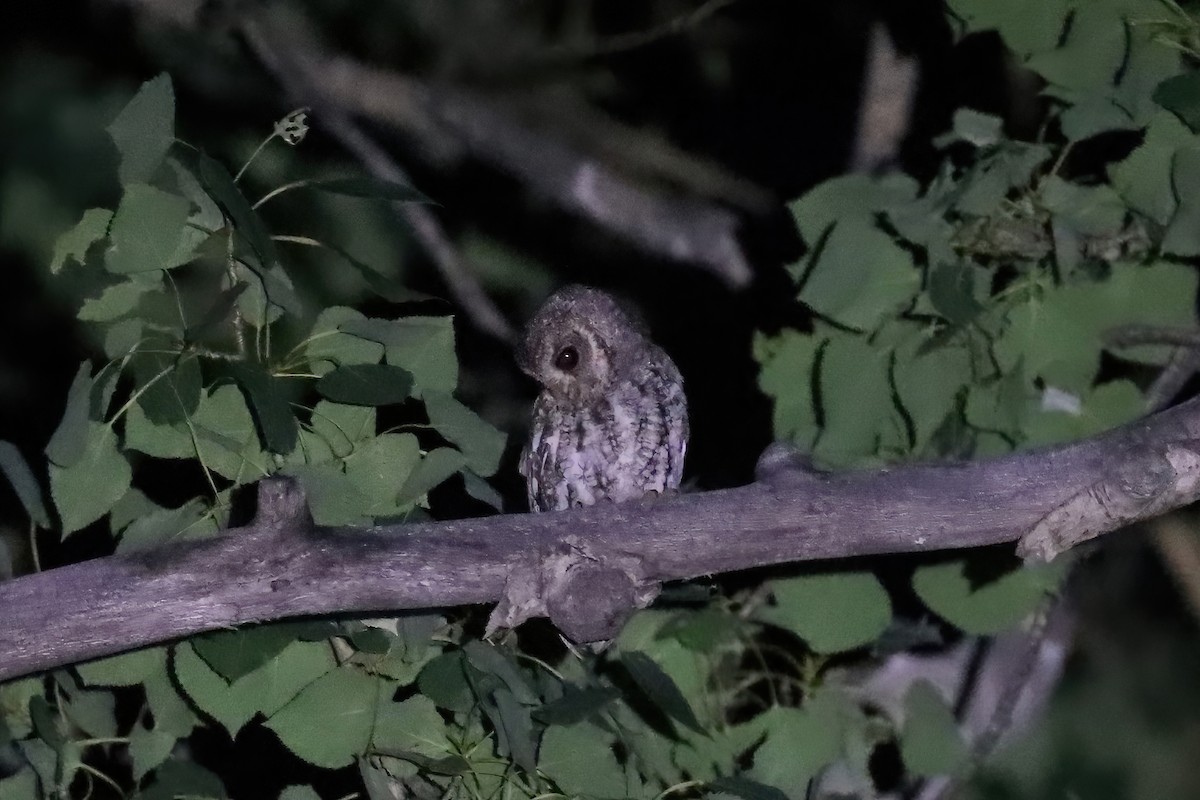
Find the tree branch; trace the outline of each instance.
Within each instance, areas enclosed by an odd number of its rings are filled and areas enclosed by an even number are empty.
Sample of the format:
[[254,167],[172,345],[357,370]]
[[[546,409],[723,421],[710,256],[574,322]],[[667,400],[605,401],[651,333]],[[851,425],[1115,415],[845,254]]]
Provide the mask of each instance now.
[[[529,614],[546,613],[567,634],[604,638],[663,582],[787,562],[982,546],[1037,536],[1030,553],[1045,556],[1134,520],[1180,506],[1200,498],[1200,460],[1192,450],[1200,439],[1200,399],[1083,442],[976,463],[898,467],[877,471],[819,475],[783,458],[770,460],[758,481],[747,486],[634,504],[606,504],[561,512],[358,529],[320,530],[309,523],[298,490],[283,481],[264,482],[256,522],[214,539],[94,560],[0,583],[0,679],[221,627],[298,615],[422,608],[501,601],[513,624]],[[582,586],[603,589],[604,597],[582,595]]]

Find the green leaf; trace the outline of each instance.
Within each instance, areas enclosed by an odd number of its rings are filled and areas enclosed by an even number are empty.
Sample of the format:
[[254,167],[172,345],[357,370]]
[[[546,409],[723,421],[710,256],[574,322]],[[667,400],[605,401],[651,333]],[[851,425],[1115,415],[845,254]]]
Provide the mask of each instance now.
[[1167,79],[1158,85],[1153,94],[1152,99],[1164,108],[1174,113],[1194,132],[1200,132],[1200,73],[1188,72]]
[[247,627],[234,630],[213,632],[194,637],[191,641],[192,647],[211,669],[230,683],[257,670],[275,658],[298,638],[298,630],[295,624],[282,623]]
[[463,651],[471,665],[481,673],[492,676],[509,689],[517,701],[524,704],[535,704],[539,702],[539,698],[522,673],[514,657],[503,649],[483,641],[471,641],[464,644]]
[[199,408],[192,419],[198,441],[201,460],[211,469],[224,477],[239,483],[248,483],[272,473],[273,467],[270,458],[260,449],[257,431],[242,394],[236,386],[221,385],[206,395],[202,394]]
[[369,500],[359,490],[354,480],[334,464],[318,464],[287,469],[287,473],[299,479],[304,488],[310,511],[316,524],[323,526],[370,525],[368,510]]
[[137,793],[138,800],[177,800],[181,798],[225,798],[227,795],[220,779],[213,773],[193,762],[178,760],[167,760],[155,773],[151,785]]
[[85,361],[80,365],[69,389],[63,417],[45,448],[45,453],[51,462],[61,467],[71,467],[83,456],[87,441],[89,421],[88,417],[90,392],[92,386],[90,362]]
[[108,127],[108,132],[121,155],[121,160],[118,172],[121,183],[125,185],[149,182],[174,141],[175,98],[170,77],[164,73],[144,83],[136,94]]
[[1172,167],[1172,182],[1178,202],[1177,209],[1163,237],[1161,245],[1162,252],[1173,255],[1187,257],[1200,255],[1200,225],[1196,224],[1200,216],[1200,147],[1190,147],[1179,150],[1175,155]]
[[356,757],[365,753],[369,745],[382,683],[379,679],[351,667],[343,667],[326,673],[303,689],[289,702],[269,717],[264,726],[276,733],[283,744],[297,756],[310,764],[328,769],[337,769],[353,763]]
[[130,274],[167,269],[174,266],[173,257],[178,249],[190,211],[191,203],[185,199],[145,184],[135,183],[127,186],[112,220],[109,232],[109,246],[105,256],[105,266],[111,273]]
[[947,6],[954,17],[964,22],[969,32],[996,31],[1011,50],[1023,59],[1034,53],[1051,50],[1058,46],[1061,33],[1074,6],[1069,0],[1010,0],[1001,4],[977,0],[947,0]]
[[78,689],[72,680],[58,681],[69,697],[69,701],[60,706],[71,723],[92,737],[106,738],[116,737],[118,729],[115,710],[115,696],[110,691]]
[[1112,185],[1131,208],[1164,225],[1169,222],[1176,209],[1177,203],[1171,180],[1174,154],[1180,147],[1195,144],[1198,140],[1173,114],[1162,112],[1154,117],[1148,125],[1143,142],[1123,161],[1110,168],[1110,177]]
[[470,468],[481,476],[490,476],[496,472],[506,443],[506,435],[481,418],[474,412],[448,394],[427,392],[425,396],[425,405],[432,426],[443,436],[462,451]]
[[1028,66],[1054,85],[1076,90],[1105,89],[1110,86],[1126,58],[1127,34],[1123,18],[1116,10],[1098,3],[1079,7],[1068,30],[1065,43],[1054,50],[1036,54],[1028,62]]
[[413,384],[412,375],[405,370],[395,366],[378,364],[357,364],[337,368],[317,381],[317,391],[326,398],[337,402],[355,405],[379,406],[402,402],[411,395]]
[[[1024,446],[1037,446],[1077,440],[1108,430],[1142,416],[1145,410],[1145,398],[1140,389],[1131,380],[1109,381],[1098,386],[1082,400],[1077,410],[1049,407],[1047,401],[1043,398],[1042,408],[1031,416],[1024,428],[1025,435]],[[1051,392],[1048,388],[1043,394]]]
[[100,207],[86,210],[81,219],[73,228],[59,236],[55,243],[50,269],[52,274],[57,274],[70,259],[83,264],[87,253],[91,246],[105,237],[114,212]]
[[395,320],[369,319],[348,320],[338,327],[341,331],[385,345],[387,364],[404,368],[412,374],[418,392],[427,391],[449,393],[457,386],[458,373],[452,317],[408,317]]
[[[197,176],[209,194],[214,199],[232,222],[238,234],[246,240],[258,258],[259,263],[257,272],[268,270],[278,262],[277,253],[269,232],[262,220],[238,188],[225,166],[205,154],[199,154],[197,161]],[[288,307],[275,298],[271,298],[278,303]]]
[[123,496],[130,486],[132,473],[129,463],[118,449],[116,436],[109,426],[99,423],[89,422],[87,428],[84,451],[80,459],[67,468],[51,463],[49,470],[51,494],[61,519],[63,538],[99,519]]
[[754,753],[753,764],[746,777],[779,789],[795,800],[804,800],[809,782],[826,766],[841,755],[848,711],[848,703],[844,695],[830,691],[822,691],[813,696],[802,709],[776,707],[767,711],[753,722],[765,733],[764,741]]
[[404,506],[417,501],[429,491],[462,469],[466,463],[464,454],[451,448],[444,447],[433,450],[426,454],[414,468],[396,496],[397,505]]
[[[172,665],[178,686],[197,708],[217,721],[233,738],[258,712],[270,716],[283,707],[303,689],[312,686],[316,680],[337,667],[336,660],[327,642],[294,642],[258,669],[230,684],[203,661],[190,644],[177,645]],[[314,732],[325,731],[330,721],[322,717],[314,717],[321,725],[309,723]]]
[[181,693],[173,681],[164,659],[163,668],[148,674],[143,683],[147,704],[153,716],[156,730],[174,734],[178,738],[186,738],[201,722]]
[[866,224],[871,223],[876,212],[915,200],[919,188],[917,182],[907,175],[893,175],[878,179],[859,174],[850,174],[827,180],[812,189],[788,206],[806,243],[815,246],[828,228],[836,223],[849,220]]
[[256,419],[265,449],[278,454],[287,454],[297,445],[298,425],[287,398],[280,389],[278,380],[267,374],[261,366],[247,363],[230,363],[228,368],[243,391]]
[[590,724],[579,724],[566,727],[552,727],[547,729],[542,739],[538,769],[554,781],[563,792],[570,796],[581,796],[601,798],[623,798],[628,796],[623,772],[612,749],[610,735]]
[[874,330],[887,318],[894,315],[911,302],[920,285],[920,274],[913,264],[912,256],[871,223],[852,220],[836,225],[820,249],[813,254],[810,267],[802,285],[799,299],[818,313],[844,326],[865,330]]
[[105,288],[98,297],[85,300],[78,315],[81,320],[95,322],[108,322],[119,318],[135,309],[142,296],[156,287],[152,284],[140,281],[125,281]]
[[722,777],[710,782],[708,787],[710,791],[707,796],[710,800],[714,797],[712,790],[744,800],[787,800],[788,795],[770,786],[739,776],[737,777]]
[[168,351],[178,349],[178,344],[168,338],[155,336],[147,341],[148,348],[168,352],[139,352],[132,360],[135,385],[142,391],[136,402],[154,424],[169,424],[181,422],[196,412],[200,404],[202,391],[202,376],[198,358],[189,354],[175,355]]
[[147,774],[160,766],[171,753],[177,740],[176,735],[157,729],[149,730],[139,724],[132,731],[129,738],[129,754],[132,762],[134,781],[139,781]]
[[[839,332],[830,338],[821,355],[819,366],[819,391],[825,415],[824,426],[812,452],[823,462],[835,465],[854,465],[887,452],[903,452],[907,447],[907,437],[902,420],[892,398],[890,374],[893,355],[890,349],[870,342],[864,337]],[[856,398],[854,403],[846,403],[844,398]]]
[[417,437],[411,434],[384,434],[363,443],[346,460],[346,474],[367,501],[361,511],[369,516],[385,516],[399,514],[407,507],[408,503],[397,503],[399,490],[409,478],[414,469],[422,460]]
[[783,330],[777,337],[768,337],[757,332],[754,342],[754,356],[761,366],[758,382],[763,392],[774,400],[773,428],[776,439],[791,440],[804,450],[810,450],[818,431],[813,384],[815,363],[820,341],[815,337],[792,330]]
[[792,631],[805,640],[812,649],[820,653],[837,653],[862,647],[878,638],[890,623],[892,614],[890,599],[876,577],[870,572],[833,572],[772,581],[768,584],[775,598],[775,605],[761,608],[755,617],[760,620]]
[[464,487],[468,495],[477,500],[488,505],[496,511],[502,511],[503,505],[502,496],[492,485],[472,471],[467,470],[462,473],[464,482]]
[[975,267],[961,262],[940,263],[930,272],[928,289],[929,297],[935,310],[953,324],[964,325],[970,322],[983,311],[983,306],[975,299]]
[[149,512],[135,520],[124,529],[115,552],[122,554],[144,550],[171,542],[207,538],[218,534],[221,530],[214,516],[204,501],[199,498],[195,498],[175,509],[162,508]]
[[956,412],[959,398],[972,378],[970,355],[965,347],[948,344],[898,362],[892,372],[897,396],[913,426],[914,440],[913,451],[920,454],[931,441],[948,416]]
[[563,685],[563,696],[553,701],[544,704],[533,712],[534,717],[545,724],[553,726],[572,725],[582,722],[608,707],[621,697],[620,691],[612,687],[604,687],[594,686],[581,688],[568,683]]
[[909,772],[926,776],[951,774],[967,762],[968,750],[958,730],[953,713],[935,687],[924,679],[913,684],[905,698],[905,720],[900,739],[901,756]]
[[286,786],[280,793],[278,800],[321,800],[320,796],[310,785],[296,785]]
[[50,526],[50,519],[44,503],[41,486],[23,456],[15,445],[6,441],[0,441],[0,471],[9,482],[31,521],[39,527],[46,528]]
[[510,759],[523,769],[532,772],[535,766],[536,743],[534,736],[530,708],[517,700],[509,689],[501,687],[493,690],[488,698],[482,704],[482,708],[490,721],[496,738],[496,750],[501,756]]
[[435,705],[428,697],[417,695],[399,703],[394,702],[385,694],[380,702],[371,741],[371,748],[389,755],[406,754],[415,754],[431,758],[440,758],[452,753],[454,749],[447,737],[446,725]]
[[919,567],[913,574],[913,588],[922,601],[934,612],[960,629],[972,634],[991,635],[1013,627],[1038,607],[1047,593],[1058,586],[1067,568],[1067,560],[1017,568],[980,585],[971,576],[980,572],[979,562],[962,559]]
[[466,656],[462,651],[452,651],[437,656],[425,665],[418,676],[417,684],[421,693],[439,706],[455,712],[466,713],[475,707],[475,698],[465,672]]
[[84,683],[90,686],[133,686],[143,682],[149,676],[165,669],[166,663],[166,647],[159,646],[146,648],[76,665],[75,669]]
[[335,306],[323,310],[318,316],[306,341],[305,354],[311,371],[322,376],[337,366],[360,364],[378,364],[384,356],[385,348],[379,343],[341,332],[342,325],[366,321],[365,317],[357,310],[347,307]]
[[389,200],[403,202],[432,203],[428,197],[416,189],[406,184],[373,178],[331,178],[306,181],[305,185],[322,191],[349,196]]
[[139,319],[124,319],[107,326],[104,336],[103,346],[105,355],[113,359],[120,359],[134,350],[143,337],[144,322]]
[[139,404],[135,403],[125,413],[125,445],[127,449],[134,450],[159,458],[192,458],[196,456],[196,447],[186,426],[182,424],[157,425],[151,422]]
[[959,140],[980,148],[992,146],[999,143],[1003,138],[1003,121],[1000,117],[982,112],[969,108],[959,108],[954,112],[952,126],[954,136]]
[[641,690],[669,717],[699,733],[704,732],[689,702],[674,681],[652,658],[640,651],[623,651],[621,655],[621,663]]
[[321,401],[314,406],[311,418],[312,431],[325,442],[336,457],[343,458],[350,454],[358,443],[370,440],[375,436],[376,422],[376,413],[374,408]]
[[38,800],[45,796],[39,789],[38,774],[33,768],[26,766],[0,780],[0,798],[7,800]]
[[1117,233],[1122,227],[1127,214],[1125,204],[1113,188],[1106,185],[1084,186],[1066,181],[1055,175],[1049,175],[1041,182],[1040,202],[1055,215],[1056,221],[1068,223],[1072,230],[1081,234],[1094,236]]

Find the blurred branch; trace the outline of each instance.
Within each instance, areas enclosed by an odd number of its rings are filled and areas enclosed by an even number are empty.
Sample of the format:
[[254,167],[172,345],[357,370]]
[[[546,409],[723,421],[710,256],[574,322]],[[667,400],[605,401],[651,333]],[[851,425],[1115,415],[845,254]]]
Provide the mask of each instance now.
[[[1075,444],[966,464],[909,466],[829,475],[809,472],[792,459],[766,458],[758,481],[740,488],[697,493],[645,504],[604,504],[560,512],[342,530],[315,529],[308,518],[302,493],[287,481],[261,483],[259,514],[253,524],[217,538],[89,561],[0,583],[0,679],[216,628],[289,616],[420,608],[501,601],[492,621],[511,624],[533,615],[547,616],[570,637],[583,641],[609,638],[634,609],[650,601],[661,582],[788,562],[971,547],[1021,540],[1050,526],[1055,539],[1033,553],[1045,554],[1194,501],[1200,494],[1200,399]],[[1168,477],[1160,468],[1164,460],[1175,469]],[[1135,514],[1126,505],[1130,497],[1138,499]]]
[[[298,104],[315,108],[314,122],[323,126],[378,179],[411,185],[409,178],[393,159],[348,116],[325,99],[312,85],[312,64],[289,58],[272,46],[257,24],[247,19],[242,24],[242,32],[256,55]],[[515,331],[475,279],[468,264],[451,242],[433,212],[426,206],[408,203],[391,203],[394,212],[407,223],[436,266],[456,302],[479,329],[508,344],[515,342]]]
[[[521,116],[517,98],[495,98],[454,86],[433,84],[324,51],[294,10],[267,9],[257,15],[238,7],[229,24],[249,37],[258,57],[266,61],[279,81],[320,99],[302,101],[348,120],[360,118],[402,135],[427,158],[445,164],[473,158],[520,180],[527,189],[652,255],[696,266],[713,274],[731,288],[746,286],[752,278],[751,266],[738,238],[740,219],[736,211],[703,195],[706,191],[740,207],[760,211],[774,204],[767,193],[649,135],[620,124],[592,110],[578,124],[549,122],[543,105],[539,122]],[[635,175],[620,171],[605,159],[619,149],[624,161],[645,174]],[[602,148],[575,140],[594,141],[600,134],[611,141]],[[153,8],[152,0],[125,0],[141,8]],[[571,104],[566,117],[584,113]]]
[[583,42],[569,43],[550,48],[530,58],[527,63],[519,65],[524,69],[545,69],[558,65],[619,54],[650,45],[669,37],[687,33],[720,11],[740,0],[707,0],[689,13],[678,16],[644,30],[629,32]]
[[1153,521],[1150,530],[1159,555],[1170,573],[1186,605],[1196,620],[1200,622],[1200,539],[1194,527],[1179,515],[1169,515]]
[[915,59],[902,56],[897,50],[885,25],[877,21],[870,30],[858,126],[850,167],[853,172],[877,172],[895,164],[899,157],[901,145],[908,130],[918,84],[918,67]]
[[[1105,334],[1106,343],[1116,347],[1128,347],[1142,345],[1171,345],[1175,347],[1156,379],[1147,391],[1146,413],[1153,413],[1167,407],[1200,369],[1200,332],[1194,329],[1143,325],[1125,325],[1110,330]],[[1151,527],[1152,541],[1163,564],[1171,574],[1188,608],[1196,619],[1200,621],[1200,541],[1193,529],[1179,515],[1159,518]]]
[[[991,639],[971,638],[960,643],[946,653],[933,656],[898,654],[899,665],[890,667],[887,689],[896,699],[895,707],[900,708],[911,683],[941,675],[944,679],[935,682],[944,697],[952,701],[958,697],[960,731],[976,766],[991,756],[999,746],[1040,716],[1061,676],[1074,636],[1076,615],[1068,595],[1048,596],[1021,628],[1005,632]],[[912,796],[912,800],[948,800],[956,796],[971,772],[953,776],[939,776],[926,779]],[[931,662],[949,661],[949,669],[930,669]]]

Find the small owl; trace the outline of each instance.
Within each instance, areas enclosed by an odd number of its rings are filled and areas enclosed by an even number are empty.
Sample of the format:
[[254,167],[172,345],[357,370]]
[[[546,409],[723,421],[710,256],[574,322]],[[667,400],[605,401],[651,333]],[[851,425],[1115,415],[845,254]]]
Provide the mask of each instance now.
[[623,310],[610,295],[592,288],[570,285],[551,296],[527,325],[517,354],[520,367],[541,384],[542,390],[535,403],[530,437],[521,459],[520,470],[527,482],[531,511],[560,510],[608,499],[620,502],[679,487],[689,431],[681,374],[668,355],[648,339],[641,322]]

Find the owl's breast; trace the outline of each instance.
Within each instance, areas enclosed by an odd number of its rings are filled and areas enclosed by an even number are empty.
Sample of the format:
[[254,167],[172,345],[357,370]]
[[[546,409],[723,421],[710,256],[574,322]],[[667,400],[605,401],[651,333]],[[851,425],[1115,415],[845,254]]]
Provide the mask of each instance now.
[[545,394],[537,401],[529,444],[522,461],[522,472],[527,480],[531,510],[559,510],[609,500],[619,502],[639,498],[651,491],[661,492],[679,485],[687,436],[686,410],[679,399],[644,391],[647,387],[631,383],[618,386],[612,393],[581,404],[564,404]]

